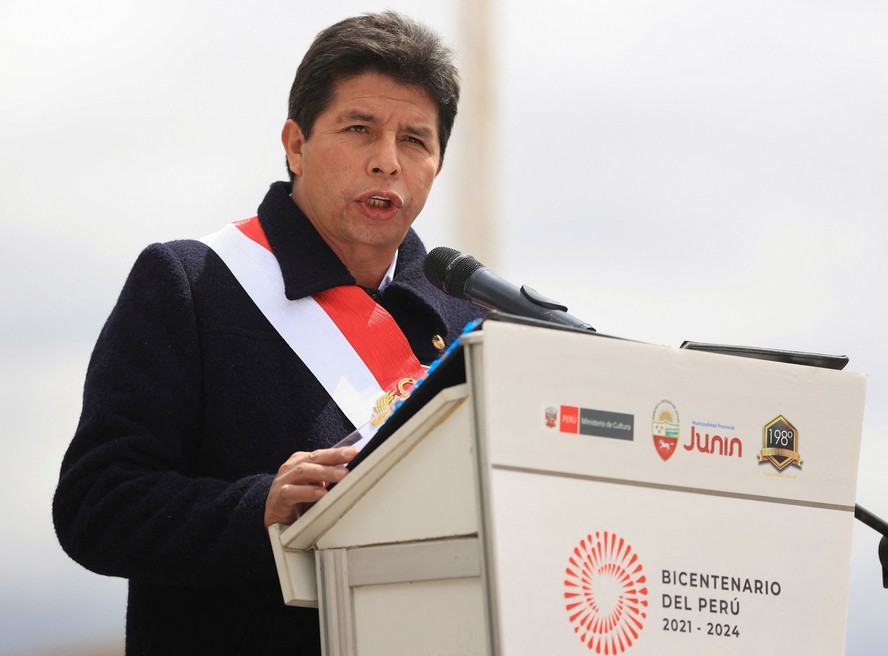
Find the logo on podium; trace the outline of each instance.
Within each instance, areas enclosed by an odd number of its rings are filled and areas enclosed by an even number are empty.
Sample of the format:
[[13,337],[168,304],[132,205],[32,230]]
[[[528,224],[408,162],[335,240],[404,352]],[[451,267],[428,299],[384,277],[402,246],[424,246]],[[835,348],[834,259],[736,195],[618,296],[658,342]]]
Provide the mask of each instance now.
[[799,436],[796,427],[780,414],[764,426],[762,448],[758,456],[759,463],[770,461],[779,471],[791,464],[801,469],[802,463],[798,447]]
[[634,441],[635,416],[631,414],[612,411],[575,406],[562,405],[558,406],[550,405],[545,408],[544,412],[545,426],[550,429],[557,428],[560,433],[608,438],[626,441]]
[[674,454],[678,442],[680,429],[678,412],[674,404],[667,400],[663,400],[655,407],[652,419],[652,430],[653,442],[657,452],[665,462]]
[[550,406],[545,408],[545,423],[547,428],[555,428],[557,424],[558,418],[558,410],[554,407]]
[[587,535],[574,549],[565,570],[564,591],[565,608],[575,633],[587,648],[597,653],[617,655],[627,651],[638,638],[647,618],[648,594],[643,566],[629,543],[615,533],[605,531]]

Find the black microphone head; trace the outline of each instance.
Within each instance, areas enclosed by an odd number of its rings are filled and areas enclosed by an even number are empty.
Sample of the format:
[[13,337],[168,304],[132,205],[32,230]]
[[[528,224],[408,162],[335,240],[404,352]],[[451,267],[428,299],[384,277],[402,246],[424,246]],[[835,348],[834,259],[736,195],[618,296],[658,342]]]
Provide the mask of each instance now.
[[470,276],[484,266],[473,257],[449,247],[436,247],[429,252],[424,261],[424,272],[427,279],[434,285],[449,295],[464,300],[465,285]]

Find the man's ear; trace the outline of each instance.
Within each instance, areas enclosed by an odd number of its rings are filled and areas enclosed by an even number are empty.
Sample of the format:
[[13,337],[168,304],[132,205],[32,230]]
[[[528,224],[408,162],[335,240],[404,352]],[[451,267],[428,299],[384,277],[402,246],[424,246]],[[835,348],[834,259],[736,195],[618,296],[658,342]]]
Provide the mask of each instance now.
[[296,176],[302,175],[302,150],[305,140],[303,133],[299,125],[291,119],[288,119],[283,126],[281,137],[283,145],[285,149],[287,160],[290,171]]

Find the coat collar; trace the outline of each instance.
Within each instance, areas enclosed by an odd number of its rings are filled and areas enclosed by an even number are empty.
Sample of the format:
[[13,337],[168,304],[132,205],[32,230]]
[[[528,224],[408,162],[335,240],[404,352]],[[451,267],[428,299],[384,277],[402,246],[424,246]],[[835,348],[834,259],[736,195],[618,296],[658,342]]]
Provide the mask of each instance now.
[[338,286],[355,284],[354,278],[290,197],[290,185],[285,182],[277,182],[272,184],[258,211],[259,220],[281,269],[285,285],[285,292],[288,300],[296,300]]
[[[355,279],[290,197],[291,185],[283,181],[273,183],[258,210],[259,220],[281,268],[288,300],[297,300],[337,286],[357,284]],[[427,281],[423,273],[426,250],[415,231],[411,227],[400,246],[394,279],[385,289],[384,294],[408,294],[418,306],[417,311],[431,313],[442,337],[447,337],[447,323],[443,318],[448,315],[447,305],[453,301]]]

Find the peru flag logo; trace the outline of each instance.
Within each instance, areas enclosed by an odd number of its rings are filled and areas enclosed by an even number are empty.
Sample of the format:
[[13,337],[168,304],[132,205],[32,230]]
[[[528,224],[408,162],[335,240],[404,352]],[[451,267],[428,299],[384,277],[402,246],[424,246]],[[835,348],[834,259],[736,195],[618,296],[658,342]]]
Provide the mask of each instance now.
[[562,405],[560,408],[560,413],[561,417],[560,422],[560,432],[564,433],[577,434],[579,431],[579,408],[575,406],[568,406]]
[[652,425],[653,442],[657,452],[665,462],[673,455],[677,445],[679,436],[679,421],[677,409],[670,401],[663,400],[656,407],[653,414]]

